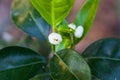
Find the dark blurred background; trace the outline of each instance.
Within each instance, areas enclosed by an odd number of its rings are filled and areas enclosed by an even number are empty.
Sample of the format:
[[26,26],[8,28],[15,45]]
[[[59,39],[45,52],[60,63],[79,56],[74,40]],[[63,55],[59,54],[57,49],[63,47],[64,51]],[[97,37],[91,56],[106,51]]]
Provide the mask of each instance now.
[[[120,8],[119,6],[120,0],[100,0],[100,3],[98,11],[93,25],[90,31],[86,37],[77,45],[76,50],[80,51],[80,52],[84,50],[88,45],[97,40],[102,38],[111,37],[120,37],[120,10],[119,12]],[[1,48],[8,45],[13,45],[17,44],[17,42],[22,40],[23,39],[25,34],[23,32],[16,28],[14,24],[12,24],[12,21],[10,15],[10,8],[12,0],[0,0],[0,48]],[[73,9],[70,14],[67,18],[69,22],[73,22],[72,21],[84,2],[84,0],[76,0],[76,2],[73,8]],[[8,43],[10,44],[5,44]]]

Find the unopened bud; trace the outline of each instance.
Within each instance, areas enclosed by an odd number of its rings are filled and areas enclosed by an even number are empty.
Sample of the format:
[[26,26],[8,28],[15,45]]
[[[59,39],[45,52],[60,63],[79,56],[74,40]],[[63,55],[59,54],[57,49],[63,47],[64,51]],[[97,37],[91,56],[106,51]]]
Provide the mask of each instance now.
[[74,30],[76,29],[76,25],[72,23],[68,25],[68,27]]
[[77,38],[81,38],[83,34],[84,30],[85,29],[81,26],[79,26],[75,29],[74,36]]

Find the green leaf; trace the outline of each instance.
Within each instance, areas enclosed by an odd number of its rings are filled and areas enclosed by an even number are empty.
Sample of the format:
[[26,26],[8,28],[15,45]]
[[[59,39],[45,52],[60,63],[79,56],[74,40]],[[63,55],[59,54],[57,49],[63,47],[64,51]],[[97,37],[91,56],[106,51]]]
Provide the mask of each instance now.
[[50,73],[42,73],[44,74],[39,74],[34,77],[31,79],[29,80],[51,80],[51,78]]
[[62,50],[58,52],[56,52],[58,53],[54,55],[50,62],[50,69],[53,80],[91,80],[91,75],[89,67],[82,57],[76,52],[70,49],[65,49],[63,50]]
[[55,27],[61,23],[63,19],[67,18],[66,17],[69,13],[73,5],[75,0],[43,0],[45,1],[41,0],[31,0],[31,1],[33,5],[39,12],[44,19],[50,24],[51,24],[51,26]]
[[15,25],[23,31],[32,36],[35,37],[40,38],[38,39],[42,41],[47,40],[47,38],[49,31],[50,27],[49,26],[36,10],[34,9],[29,0],[13,0],[12,2],[11,13],[12,19]]
[[28,80],[34,76],[39,73],[43,73],[45,71],[45,67],[47,63],[44,57],[41,56],[35,52],[27,48],[20,47],[14,46],[10,46],[12,47],[7,47],[2,49],[1,51],[0,49],[0,80]]
[[30,79],[31,80],[54,80],[51,78],[51,74],[49,68],[50,67],[46,68],[46,72],[45,72],[41,74],[39,74]]
[[65,19],[59,24],[62,25],[68,25],[68,21]]
[[87,33],[90,29],[93,23],[94,19],[95,18],[99,3],[99,0],[86,0],[86,2],[79,12],[78,13],[75,19],[74,24],[78,25],[76,26],[82,25],[84,28],[84,32],[82,38],[78,38],[75,39],[75,43],[77,43],[82,39],[83,39],[83,38]]
[[72,44],[70,39],[64,38],[62,42],[60,44],[56,45],[56,49],[55,47],[56,51],[57,52],[63,49],[67,48],[71,48],[71,44]]
[[101,80],[96,77],[97,76],[92,76],[92,80]]
[[91,68],[92,74],[101,80],[120,80],[120,73],[119,75],[120,69],[120,39],[114,38],[109,38],[105,39],[99,40],[90,45],[83,53],[83,55],[86,59],[87,60],[89,65]]

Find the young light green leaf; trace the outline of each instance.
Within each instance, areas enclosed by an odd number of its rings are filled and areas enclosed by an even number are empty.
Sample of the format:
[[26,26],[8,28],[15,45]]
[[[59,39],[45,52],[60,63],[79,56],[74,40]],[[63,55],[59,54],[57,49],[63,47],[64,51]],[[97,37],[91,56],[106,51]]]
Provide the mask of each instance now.
[[72,44],[70,39],[65,37],[61,43],[57,45],[56,46],[55,51],[57,52],[63,49],[67,48],[71,48],[71,44]]
[[1,51],[0,49],[0,80],[28,80],[39,73],[41,73],[41,74],[45,72],[45,67],[47,63],[45,58],[42,56],[38,54],[30,49],[21,47],[13,46],[9,47],[7,47],[2,49]]
[[119,80],[120,78],[120,73],[119,75],[120,69],[120,39],[114,38],[109,38],[105,39],[99,40],[90,45],[83,53],[83,55],[86,59],[87,60],[92,72],[92,74],[101,80]]
[[91,80],[91,75],[89,67],[83,58],[76,52],[70,49],[65,49],[63,50],[62,50],[56,53],[53,57],[50,62],[50,69],[53,80]]
[[66,19],[66,17],[69,13],[73,5],[75,0],[43,0],[45,1],[41,0],[31,0],[32,3],[34,7],[38,10],[41,15],[50,25],[54,27],[60,24],[65,17]]
[[57,45],[56,46],[55,51],[57,52],[63,49],[67,48],[71,48],[72,43],[71,39],[71,35],[70,34],[74,32],[68,27],[68,23],[65,19],[58,27],[58,32],[62,35],[62,39],[63,39],[61,43]]
[[90,29],[93,23],[94,19],[95,18],[99,3],[99,0],[86,0],[85,4],[84,5],[78,13],[75,19],[74,24],[78,25],[76,26],[81,26],[81,24],[84,28],[84,32],[82,37],[80,38],[75,38],[75,43],[78,43],[87,33]]
[[34,37],[36,37],[40,40],[42,41],[47,40],[47,38],[50,28],[46,21],[42,18],[38,12],[34,9],[29,0],[13,0],[12,2],[11,13],[12,19],[14,23],[14,25],[15,23],[17,27],[21,29],[21,30]]

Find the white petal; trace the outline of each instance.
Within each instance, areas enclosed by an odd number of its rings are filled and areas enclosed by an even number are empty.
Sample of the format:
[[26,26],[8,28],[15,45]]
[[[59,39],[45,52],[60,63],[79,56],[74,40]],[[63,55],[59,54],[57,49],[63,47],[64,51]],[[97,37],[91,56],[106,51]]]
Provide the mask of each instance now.
[[78,26],[75,31],[74,34],[75,37],[77,38],[81,38],[83,34],[84,30],[85,29],[81,26]]
[[56,33],[51,33],[48,37],[50,43],[54,45],[56,45],[60,43],[61,41],[62,43],[62,38],[60,34]]
[[76,29],[76,25],[72,23],[68,25],[68,27],[74,30]]

